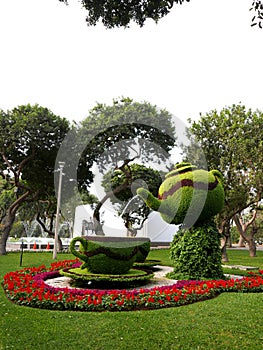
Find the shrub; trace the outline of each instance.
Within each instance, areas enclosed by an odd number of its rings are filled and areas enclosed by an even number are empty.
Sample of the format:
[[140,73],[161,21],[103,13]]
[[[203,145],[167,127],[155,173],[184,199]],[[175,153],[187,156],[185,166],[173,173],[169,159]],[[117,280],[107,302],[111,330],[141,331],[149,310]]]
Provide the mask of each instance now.
[[189,229],[180,229],[175,236],[171,244],[170,253],[170,257],[174,265],[174,278],[198,279],[207,278],[217,279],[224,278],[221,261],[220,236],[213,221],[209,221],[199,226],[195,226]]

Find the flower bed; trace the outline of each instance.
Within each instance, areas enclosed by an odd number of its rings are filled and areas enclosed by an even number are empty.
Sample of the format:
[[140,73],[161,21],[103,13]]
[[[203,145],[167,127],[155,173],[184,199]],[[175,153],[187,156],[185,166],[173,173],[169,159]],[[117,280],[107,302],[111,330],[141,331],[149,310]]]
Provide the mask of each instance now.
[[146,309],[154,309],[179,306],[213,298],[223,292],[263,292],[263,270],[256,274],[240,279],[199,281],[179,281],[171,286],[155,287],[150,289],[142,288],[131,290],[112,290],[61,288],[57,288],[49,286],[45,283],[45,280],[59,276],[59,270],[71,267],[78,267],[80,264],[78,260],[67,260],[53,263],[50,267],[42,266],[30,268],[8,273],[4,276],[3,287],[8,298],[13,302],[19,305],[48,309],[84,311],[122,311]]

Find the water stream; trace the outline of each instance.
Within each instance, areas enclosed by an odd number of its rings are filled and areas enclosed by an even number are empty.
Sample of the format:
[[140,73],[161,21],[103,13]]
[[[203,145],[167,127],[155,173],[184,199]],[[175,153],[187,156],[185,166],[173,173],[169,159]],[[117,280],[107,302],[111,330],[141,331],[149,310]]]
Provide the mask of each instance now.
[[123,216],[127,209],[130,205],[135,199],[140,198],[140,196],[138,195],[136,195],[130,199],[124,208],[120,216],[121,217]]

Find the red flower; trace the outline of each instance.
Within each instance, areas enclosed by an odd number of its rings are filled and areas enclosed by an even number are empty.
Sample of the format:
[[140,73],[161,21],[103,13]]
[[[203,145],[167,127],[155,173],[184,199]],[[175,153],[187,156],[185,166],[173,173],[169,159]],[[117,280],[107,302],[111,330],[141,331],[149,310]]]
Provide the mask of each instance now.
[[75,264],[80,264],[76,258],[75,260],[67,260],[53,263],[49,269],[43,266],[28,268],[19,271],[7,273],[4,277],[3,286],[8,297],[19,304],[25,304],[31,306],[49,307],[53,309],[59,308],[101,311],[105,304],[105,309],[129,310],[132,309],[145,308],[149,304],[149,308],[173,305],[177,302],[179,305],[200,300],[206,299],[224,291],[254,291],[258,292],[263,291],[263,270],[258,274],[254,274],[239,280],[232,279],[227,281],[223,280],[195,281],[179,281],[175,284],[167,287],[156,287],[152,289],[144,289],[129,291],[125,290],[109,290],[105,291],[93,290],[80,290],[72,288],[54,288],[45,284],[45,280],[51,276],[58,276],[58,270],[65,267],[69,267]]
[[150,303],[154,303],[155,300],[153,299],[155,298],[149,297],[147,301]]

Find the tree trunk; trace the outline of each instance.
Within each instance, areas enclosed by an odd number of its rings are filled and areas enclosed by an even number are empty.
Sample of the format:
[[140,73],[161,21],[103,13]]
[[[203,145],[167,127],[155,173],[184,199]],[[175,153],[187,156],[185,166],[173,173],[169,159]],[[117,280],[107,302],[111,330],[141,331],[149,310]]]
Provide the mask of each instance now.
[[3,225],[4,226],[0,238],[0,255],[5,255],[7,254],[6,245],[12,226],[15,220],[15,213],[14,213],[11,211],[5,219]]
[[100,220],[100,210],[104,202],[105,201],[101,201],[97,206],[94,211],[93,215],[94,231],[96,235],[104,235],[102,227]]
[[[43,221],[41,219],[40,214],[38,211],[36,218],[37,221],[42,228],[44,232],[49,233],[47,234],[53,238],[55,238],[55,233],[53,231],[53,220],[54,216],[52,213],[50,224],[50,228],[48,229]],[[60,253],[63,249],[63,245],[60,237],[58,235],[58,250]]]
[[0,255],[6,255],[7,253],[6,247],[6,243],[8,238],[9,233],[6,234],[3,230],[1,237],[0,238]]
[[0,255],[6,255],[7,253],[6,248],[6,244],[8,237],[9,233],[7,233],[7,234],[3,231],[0,238]]
[[118,167],[116,166],[115,170],[118,169],[122,171],[126,177],[124,183],[115,188],[114,190],[107,192],[100,202],[97,205],[95,209],[93,214],[94,230],[96,235],[104,235],[100,219],[100,210],[103,205],[111,196],[116,194],[127,188],[131,183],[132,181],[132,175],[129,163],[140,157],[141,152],[139,152],[136,156],[131,159],[126,159],[124,160],[122,165]]
[[218,226],[218,230],[222,237],[221,240],[221,248],[222,258],[222,262],[229,262],[228,256],[227,253],[227,244],[228,238],[230,234],[230,224],[229,220],[225,219],[224,220],[223,219],[219,228]]
[[231,234],[229,234],[228,241],[228,247],[231,248],[232,248],[233,244],[232,246],[232,241]]
[[234,216],[234,220],[240,234],[243,239],[248,243],[249,253],[251,257],[256,257],[256,246],[254,238],[254,232],[255,231],[251,230],[251,235],[247,234],[247,230],[250,225],[252,225],[256,217],[257,211],[255,210],[253,214],[251,219],[248,222],[244,223],[240,214],[235,214]]
[[228,255],[227,254],[226,245],[225,245],[221,248],[222,256],[222,262],[229,262]]
[[247,241],[248,245],[249,253],[250,257],[256,257],[256,244],[254,240],[254,238],[250,239]]
[[6,243],[15,220],[16,213],[19,208],[29,195],[31,191],[27,191],[22,195],[18,198],[17,198],[15,202],[11,204],[11,205],[8,209],[6,215],[1,224],[3,226],[1,238],[0,236],[0,255],[4,255],[7,253],[6,248]]
[[130,237],[136,237],[137,233],[137,230],[135,229],[133,229],[132,224],[131,222],[127,221],[125,221],[125,226],[127,230],[127,236]]
[[124,184],[121,185],[116,188],[112,191],[108,192],[97,205],[93,213],[94,230],[96,235],[104,235],[104,232],[103,232],[101,223],[100,218],[100,210],[104,203],[113,195],[117,193],[126,188],[127,188],[129,182],[125,181]]
[[61,238],[58,236],[58,252],[62,252],[63,250],[63,246]]
[[239,241],[237,246],[240,247],[245,247],[245,242],[244,238],[240,235]]

